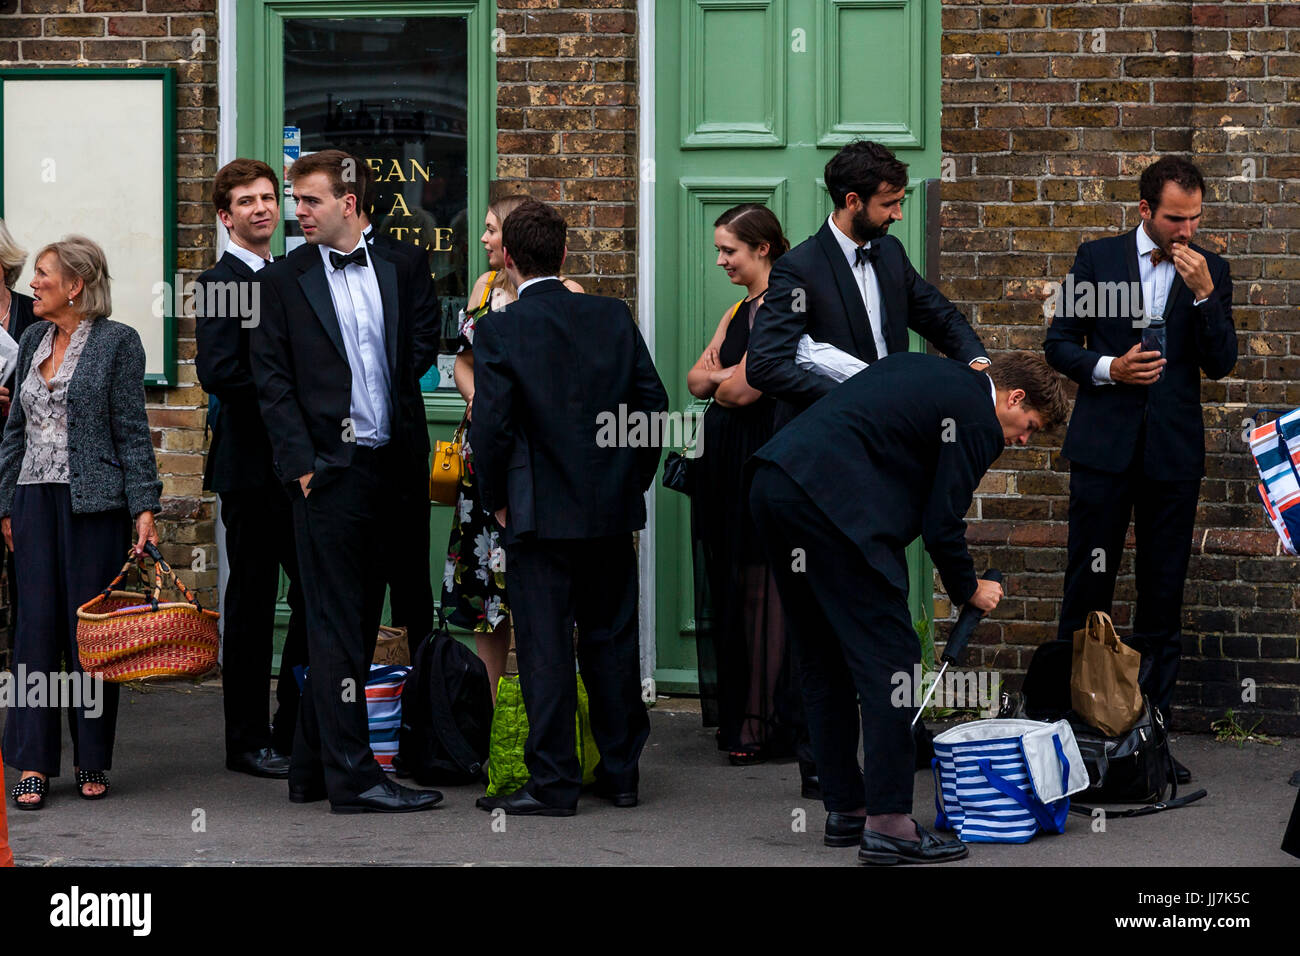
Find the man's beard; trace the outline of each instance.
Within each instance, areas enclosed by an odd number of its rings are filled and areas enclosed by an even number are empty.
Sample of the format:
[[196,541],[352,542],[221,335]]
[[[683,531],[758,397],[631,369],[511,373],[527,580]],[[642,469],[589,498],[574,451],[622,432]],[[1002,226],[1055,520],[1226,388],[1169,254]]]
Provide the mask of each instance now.
[[872,224],[865,207],[854,216],[852,223],[855,239],[862,243],[870,242],[884,237],[887,233],[890,222],[887,218],[884,223],[878,225]]

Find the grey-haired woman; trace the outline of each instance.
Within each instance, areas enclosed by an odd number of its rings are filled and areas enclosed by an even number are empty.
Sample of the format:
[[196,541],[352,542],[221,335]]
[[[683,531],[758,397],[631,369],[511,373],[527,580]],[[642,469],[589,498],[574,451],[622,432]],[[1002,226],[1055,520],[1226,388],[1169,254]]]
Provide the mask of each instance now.
[[[0,449],[0,531],[16,558],[20,608],[14,651],[14,666],[53,677],[66,669],[76,680],[85,681],[76,648],[76,609],[114,576],[132,539],[138,555],[147,541],[158,542],[154,522],[161,491],[145,408],[143,348],[135,329],[107,318],[111,311],[110,278],[102,249],[88,238],[73,235],[40,250],[31,283],[37,322],[22,335],[11,408]],[[48,779],[60,773],[59,702],[10,709],[3,738],[4,756],[23,773],[12,794],[20,810],[40,809],[44,804]],[[83,799],[98,799],[107,794],[118,701],[117,685],[83,685],[80,706],[68,707],[78,790]]]

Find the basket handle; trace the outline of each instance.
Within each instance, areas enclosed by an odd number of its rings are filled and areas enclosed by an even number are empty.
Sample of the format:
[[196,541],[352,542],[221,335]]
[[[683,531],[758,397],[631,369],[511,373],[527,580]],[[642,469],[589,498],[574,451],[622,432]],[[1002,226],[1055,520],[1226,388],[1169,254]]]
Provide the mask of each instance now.
[[155,583],[154,598],[156,611],[156,600],[162,585],[162,579],[164,574],[168,576],[173,587],[177,590],[200,612],[204,610],[201,604],[179,578],[176,573],[168,564],[157,547],[151,542],[146,542],[145,551],[154,562],[155,574]]
[[[136,557],[133,549],[128,549],[127,559],[119,572],[106,588],[101,592],[104,599],[110,597],[112,591],[125,583],[127,576],[132,568],[136,569],[141,586],[147,588],[147,575],[142,559]],[[161,575],[155,565],[156,577],[155,587],[152,594],[148,596],[152,611],[158,611],[158,600],[161,588]]]

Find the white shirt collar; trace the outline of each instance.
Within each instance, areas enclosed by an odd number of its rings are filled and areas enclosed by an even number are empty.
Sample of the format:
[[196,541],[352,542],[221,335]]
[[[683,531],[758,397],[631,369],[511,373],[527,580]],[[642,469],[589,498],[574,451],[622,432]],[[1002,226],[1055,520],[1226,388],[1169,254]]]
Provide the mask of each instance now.
[[1138,225],[1137,232],[1137,247],[1139,258],[1147,258],[1149,261],[1149,255],[1152,250],[1158,248],[1156,242],[1149,236],[1144,223]]
[[525,289],[534,284],[550,280],[561,281],[558,276],[552,275],[548,276],[542,276],[529,279],[520,284],[517,290],[517,294],[522,295]]
[[231,234],[226,250],[248,266],[255,274],[267,265],[267,261],[257,254],[243,247],[236,240]]
[[[852,268],[856,265],[856,251],[859,247],[858,243],[841,231],[834,221],[833,214],[827,220],[833,234]],[[868,242],[861,247],[870,249],[872,243]]]
[[[318,247],[327,271],[327,275],[339,271],[334,268],[331,262],[329,253],[334,250],[326,244],[322,244]],[[367,249],[366,235],[362,234],[359,238],[355,246],[349,252],[354,252],[357,248]]]
[[997,396],[996,385],[991,377],[985,373],[989,381],[992,398],[995,410],[997,407]]

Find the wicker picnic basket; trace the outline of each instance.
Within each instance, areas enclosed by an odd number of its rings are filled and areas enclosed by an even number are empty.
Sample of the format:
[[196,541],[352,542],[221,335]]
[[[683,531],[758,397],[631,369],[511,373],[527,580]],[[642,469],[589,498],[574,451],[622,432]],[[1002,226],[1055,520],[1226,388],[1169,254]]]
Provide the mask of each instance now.
[[[200,679],[217,670],[219,645],[218,612],[203,608],[164,560],[154,544],[145,549],[154,562],[154,587],[153,592],[116,590],[134,565],[143,587],[146,579],[143,557],[137,563],[132,553],[110,585],[78,608],[77,643],[82,669],[113,683],[142,680]],[[185,601],[159,602],[164,574],[185,597]]]

